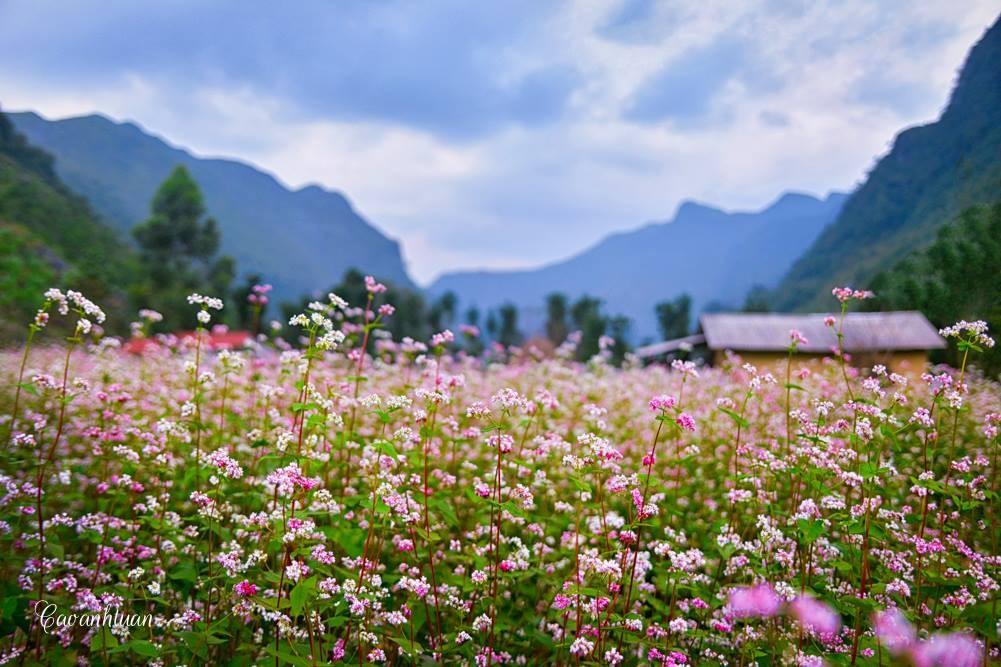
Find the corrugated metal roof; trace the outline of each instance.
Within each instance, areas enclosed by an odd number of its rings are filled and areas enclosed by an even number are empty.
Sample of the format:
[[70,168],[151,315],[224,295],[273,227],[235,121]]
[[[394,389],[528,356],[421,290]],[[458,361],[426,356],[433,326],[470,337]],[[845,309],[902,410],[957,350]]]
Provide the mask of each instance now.
[[671,340],[640,347],[635,350],[635,354],[640,358],[645,358],[654,357],[678,350],[687,345],[695,346],[705,343],[705,337],[701,333]]
[[[829,313],[802,314],[744,313],[713,313],[701,315],[700,320],[709,348],[713,350],[756,351],[777,351],[788,349],[790,329],[797,329],[807,338],[808,343],[799,345],[798,349],[803,352],[827,353],[838,344],[835,329],[825,325],[824,320]],[[844,324],[844,349],[849,352],[940,349],[945,347],[945,342],[928,320],[920,312],[903,311],[895,312],[847,313]]]

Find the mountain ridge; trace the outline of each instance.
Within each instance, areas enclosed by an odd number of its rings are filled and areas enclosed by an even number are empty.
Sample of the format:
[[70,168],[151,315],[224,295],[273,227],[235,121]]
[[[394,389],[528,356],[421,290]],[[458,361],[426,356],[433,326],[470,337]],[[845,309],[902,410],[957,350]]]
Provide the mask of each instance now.
[[890,150],[878,160],[863,183],[854,191],[838,217],[798,259],[774,291],[770,301],[780,310],[815,310],[829,306],[831,285],[844,284],[863,287],[881,270],[926,247],[935,239],[937,230],[951,221],[966,207],[1001,201],[1001,22],[1001,18],[990,27],[968,53],[947,104],[937,121],[907,128],[897,134]]
[[134,121],[115,121],[102,114],[90,114],[51,121],[34,112],[9,113],[17,128],[33,143],[56,156],[56,170],[69,187],[87,198],[98,212],[123,233],[148,217],[149,203],[157,186],[178,163],[187,167],[203,190],[209,214],[218,220],[222,232],[223,252],[234,256],[240,273],[256,272],[275,285],[275,300],[293,300],[337,284],[346,269],[355,267],[408,288],[414,285],[405,267],[399,242],[387,236],[358,213],[344,194],[312,183],[293,190],[270,173],[240,159],[203,157],[150,132]]
[[[754,284],[772,285],[837,212],[847,195],[831,191],[822,199],[802,192],[784,193],[759,211],[727,211],[691,200],[680,202],[672,218],[611,234],[574,255],[532,269],[462,271],[443,274],[427,288],[432,298],[448,291],[456,292],[463,309],[474,305],[482,310],[494,308],[509,300],[520,308],[527,331],[541,327],[543,301],[547,293],[561,291],[573,299],[586,294],[603,299],[611,312],[624,314],[633,320],[635,333],[640,337],[656,335],[654,304],[686,292],[692,296],[695,311],[715,300],[739,306],[744,293]],[[662,253],[707,245],[711,247],[709,265],[704,257],[679,268],[678,263],[666,264]],[[761,262],[737,262],[741,247],[756,247]],[[738,264],[746,275],[738,277],[731,268]]]

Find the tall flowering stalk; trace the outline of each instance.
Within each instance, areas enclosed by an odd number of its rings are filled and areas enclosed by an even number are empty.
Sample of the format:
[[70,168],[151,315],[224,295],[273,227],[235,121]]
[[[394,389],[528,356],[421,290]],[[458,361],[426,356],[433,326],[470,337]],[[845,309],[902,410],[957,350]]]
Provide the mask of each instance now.
[[[217,298],[204,296],[196,293],[187,296],[188,304],[200,306],[197,315],[195,363],[190,367],[192,400],[194,420],[193,424],[195,435],[195,460],[201,460],[201,436],[204,426],[201,413],[203,379],[201,375],[202,347],[206,327],[211,321],[211,310],[220,311],[223,307],[223,301]],[[196,475],[196,486],[200,491],[201,485],[201,472],[199,468]]]
[[51,288],[44,293],[45,300],[28,326],[28,333],[21,358],[15,389],[15,393],[7,439],[5,441],[4,446],[5,450],[14,436],[19,410],[25,371],[31,347],[36,334],[45,329],[49,321],[51,308],[55,304],[60,315],[67,315],[69,311],[69,301],[58,288]]
[[[59,290],[54,288],[46,291],[46,305],[36,318],[33,326],[41,328],[47,320],[47,316],[39,317],[46,313],[49,304],[55,305],[59,315],[68,315],[71,311],[78,316],[73,333],[66,340],[66,348],[58,397],[59,408],[55,435],[46,452],[40,442],[38,449],[37,475],[35,483],[36,493],[36,509],[39,547],[38,554],[38,584],[37,591],[39,600],[44,599],[45,579],[45,547],[46,539],[45,530],[43,496],[45,492],[46,472],[56,453],[62,438],[66,421],[66,409],[70,399],[68,392],[68,381],[70,362],[74,347],[82,342],[84,337],[92,333],[95,321],[99,324],[104,322],[105,314],[99,307],[78,292],[70,290],[64,294]],[[40,653],[43,637],[40,627],[36,647]]]
[[[364,378],[363,373],[371,332],[380,325],[380,321],[383,315],[391,315],[394,311],[393,306],[385,303],[378,314],[373,314],[372,308],[376,295],[387,292],[386,285],[375,280],[373,276],[365,276],[366,295],[366,302],[363,312],[363,322],[360,345],[354,352],[357,356],[353,380],[354,385],[352,411],[347,432],[348,437],[354,437],[357,413],[357,405],[361,383]],[[351,474],[351,467],[352,451],[348,449],[345,470],[345,486],[347,488]]]
[[[623,367],[525,354],[486,361],[456,351],[446,331],[424,344],[377,335],[375,362],[363,360],[366,390],[353,397],[360,357],[334,353],[341,326],[362,334],[361,313],[329,302],[303,312],[299,351],[277,338],[257,357],[211,352],[204,338],[196,377],[196,343],[172,349],[169,335],[142,356],[123,353],[111,341],[82,348],[83,331],[58,350],[31,348],[13,439],[16,454],[0,460],[0,662],[207,664],[447,663],[476,665],[599,664],[615,667],[779,662],[808,666],[840,663],[970,667],[997,660],[998,533],[998,471],[1001,384],[974,371],[975,348],[955,370],[935,368],[914,384],[879,365],[857,379],[837,359],[798,373],[786,363],[786,386],[754,367]],[[38,597],[75,614],[148,611],[153,624],[66,627],[31,611]],[[347,439],[345,423],[353,407],[357,416],[350,436],[358,473],[342,487],[343,463],[329,443]],[[979,326],[948,338],[987,348]],[[0,354],[0,364],[14,377],[24,350]],[[204,419],[197,461],[195,399],[200,390]]]

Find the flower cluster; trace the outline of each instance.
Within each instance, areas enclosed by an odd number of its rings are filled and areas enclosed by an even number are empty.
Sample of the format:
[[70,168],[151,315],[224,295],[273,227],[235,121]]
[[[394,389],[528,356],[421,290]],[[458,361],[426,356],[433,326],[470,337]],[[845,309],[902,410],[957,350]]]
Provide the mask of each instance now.
[[[778,365],[729,357],[713,368],[691,361],[648,367],[576,363],[570,355],[471,354],[448,329],[422,340],[395,340],[379,327],[392,312],[375,303],[385,288],[371,278],[359,309],[332,294],[291,318],[297,341],[264,340],[252,351],[235,353],[166,342],[139,356],[78,341],[0,353],[0,371],[11,379],[0,473],[0,655],[59,664],[296,664],[361,663],[682,665],[771,663],[797,665],[848,664],[977,665],[996,661],[1001,562],[997,541],[1001,385],[971,367],[848,366],[844,358],[802,359],[796,348],[807,341],[794,330]],[[31,607],[40,598],[75,613],[148,612],[149,625],[39,629]],[[77,293],[52,290],[42,310],[100,322],[99,309]],[[974,360],[990,334],[982,323],[959,322],[942,333]],[[191,295],[206,315],[223,307],[217,299]],[[865,293],[843,288],[838,298],[864,298]],[[146,325],[161,318],[141,312]]]

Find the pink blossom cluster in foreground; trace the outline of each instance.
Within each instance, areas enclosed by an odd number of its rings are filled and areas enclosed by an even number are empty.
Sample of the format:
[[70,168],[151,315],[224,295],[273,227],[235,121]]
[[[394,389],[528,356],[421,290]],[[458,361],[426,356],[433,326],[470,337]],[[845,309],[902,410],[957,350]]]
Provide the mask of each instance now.
[[[572,361],[572,341],[546,360],[529,349],[491,349],[484,357],[469,357],[449,330],[425,342],[386,339],[379,326],[394,312],[378,282],[369,280],[367,304],[349,305],[335,295],[292,318],[282,334],[302,347],[266,343],[255,352],[209,352],[198,337],[136,357],[90,338],[101,309],[80,295],[52,291],[31,328],[33,347],[0,355],[5,382],[0,507],[0,661],[63,664],[540,664],[673,665],[728,664],[971,666],[998,659],[998,461],[1001,388],[975,371],[977,350],[994,341],[981,323],[962,323],[942,333],[969,351],[969,366],[906,377],[880,366],[860,372],[834,356],[820,363],[801,363],[794,351],[804,336],[791,331],[789,367],[759,370],[733,357],[717,369],[678,361],[671,367],[610,367],[601,355],[585,365]],[[79,616],[112,610],[152,616],[150,625],[62,623],[43,628],[34,609],[38,599]],[[76,321],[71,339],[58,345],[43,335],[52,317]],[[224,303],[194,294],[189,301],[205,328]],[[841,314],[864,290],[836,289]]]

